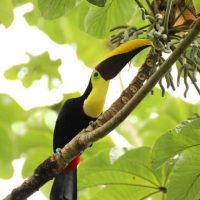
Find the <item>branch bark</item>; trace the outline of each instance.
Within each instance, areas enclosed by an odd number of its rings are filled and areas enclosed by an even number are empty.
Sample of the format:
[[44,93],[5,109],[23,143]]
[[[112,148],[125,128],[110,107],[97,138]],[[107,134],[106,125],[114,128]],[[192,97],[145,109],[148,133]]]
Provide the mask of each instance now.
[[[83,130],[74,138],[61,150],[61,154],[57,154],[53,155],[48,158],[41,164],[37,167],[33,175],[23,182],[22,185],[13,190],[4,200],[21,200],[25,199],[35,192],[43,185],[48,181],[55,177],[56,174],[60,173],[67,164],[75,157],[82,152],[94,142],[105,136],[126,118],[132,111],[152,89],[164,74],[167,72],[180,56],[192,41],[193,41],[200,31],[200,18],[198,18],[195,24],[192,29],[188,35],[177,48],[156,72],[150,77],[150,73],[152,69],[157,61],[157,57],[159,54],[154,55],[151,53],[146,60],[145,65],[144,63],[137,75],[126,90],[124,90],[122,94],[118,100],[104,113],[94,122],[90,124],[87,128]],[[146,84],[142,85],[147,78]]]

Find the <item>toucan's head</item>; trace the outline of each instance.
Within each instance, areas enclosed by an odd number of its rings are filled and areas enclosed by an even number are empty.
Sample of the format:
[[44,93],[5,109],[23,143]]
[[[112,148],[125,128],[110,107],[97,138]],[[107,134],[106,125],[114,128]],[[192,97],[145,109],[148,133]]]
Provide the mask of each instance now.
[[112,51],[97,65],[93,71],[91,76],[89,85],[90,89],[87,88],[86,92],[85,93],[86,100],[84,102],[84,110],[86,114],[92,117],[98,117],[98,115],[102,112],[106,96],[109,83],[109,80],[115,77],[123,68],[133,57],[144,49],[148,47],[153,45],[151,41],[147,39],[136,39],[127,42],[121,45]]

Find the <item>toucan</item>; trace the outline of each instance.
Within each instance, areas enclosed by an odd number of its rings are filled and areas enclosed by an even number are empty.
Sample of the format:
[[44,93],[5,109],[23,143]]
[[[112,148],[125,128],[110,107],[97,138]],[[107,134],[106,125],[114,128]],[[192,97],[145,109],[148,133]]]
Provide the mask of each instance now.
[[[53,144],[53,149],[56,154],[56,149],[65,147],[64,145],[74,138],[80,131],[88,126],[90,122],[94,120],[101,114],[103,110],[107,92],[109,84],[109,80],[113,79],[132,58],[137,54],[147,47],[152,46],[152,42],[147,39],[134,39],[136,40],[131,40],[121,45],[115,49],[110,52],[99,64],[97,64],[92,73],[89,82],[85,91],[82,96],[75,98],[70,99],[65,102],[58,115],[56,122],[54,131]],[[70,162],[61,173],[56,176],[53,183],[50,194],[50,200],[77,200],[77,166],[80,161],[80,156],[78,156]]]

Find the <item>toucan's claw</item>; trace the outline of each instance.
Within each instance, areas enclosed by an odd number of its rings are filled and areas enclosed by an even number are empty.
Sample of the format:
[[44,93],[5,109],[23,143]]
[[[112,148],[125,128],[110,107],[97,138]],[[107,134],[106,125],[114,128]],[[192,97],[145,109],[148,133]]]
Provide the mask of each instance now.
[[64,160],[63,156],[62,155],[62,151],[61,150],[63,149],[59,148],[56,148],[56,154],[58,155]]
[[90,121],[89,124],[92,128],[95,128],[96,122],[94,121]]
[[61,149],[62,148],[56,148],[56,153],[60,155],[61,153],[62,155]]

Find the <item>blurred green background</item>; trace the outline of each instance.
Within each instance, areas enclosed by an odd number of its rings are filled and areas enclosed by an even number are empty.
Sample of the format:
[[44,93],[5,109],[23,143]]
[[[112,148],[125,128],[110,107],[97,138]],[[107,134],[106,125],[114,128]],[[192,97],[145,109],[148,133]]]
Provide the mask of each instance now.
[[[13,160],[23,159],[22,174],[23,178],[30,176],[37,165],[52,153],[52,134],[57,114],[63,103],[69,98],[79,96],[81,91],[79,86],[86,87],[90,72],[88,67],[92,68],[110,49],[108,41],[110,34],[109,30],[116,26],[126,24],[133,24],[137,26],[145,25],[146,21],[142,20],[140,11],[135,3],[130,0],[123,1],[117,0],[98,1],[74,0],[63,1],[59,0],[57,5],[54,1],[40,0],[5,0],[0,2],[0,22],[4,25],[0,25],[0,30],[6,39],[4,46],[0,44],[0,52],[5,61],[0,63],[1,67],[0,108],[0,184],[4,184],[3,179],[12,179],[14,171]],[[175,96],[167,93],[162,98],[160,89],[154,88],[154,95],[149,94],[127,119],[110,135],[97,142],[82,155],[82,161],[78,171],[79,200],[96,200],[100,199],[113,200],[122,199],[129,200],[145,199],[149,197],[156,200],[165,197],[164,192],[157,189],[161,186],[166,184],[169,173],[168,169],[172,169],[172,164],[166,164],[157,170],[152,165],[152,147],[154,151],[153,156],[155,163],[164,164],[157,160],[161,156],[156,154],[156,148],[161,152],[161,147],[154,146],[157,140],[169,130],[175,130],[176,126],[196,113],[200,113],[199,97],[191,90],[186,101],[178,97],[178,91],[174,91]],[[41,38],[31,36],[33,48],[24,49],[25,37],[20,39],[19,35],[10,34],[18,29],[16,33],[24,35],[42,31],[41,36],[51,44],[38,50],[34,43],[40,43]],[[22,19],[26,20],[30,33],[16,27]],[[47,198],[52,182],[48,182],[41,190]],[[138,66],[145,58],[146,53],[142,53],[135,62]],[[71,83],[64,73],[76,79],[79,83]],[[122,81],[126,85],[126,76],[131,76],[127,70]],[[77,62],[70,60],[71,55],[66,48],[72,53]],[[192,141],[182,139],[185,146]],[[195,155],[193,151],[184,156]],[[196,129],[199,135],[199,126],[195,125]],[[57,54],[51,53],[54,48]],[[76,70],[75,64],[80,65]],[[199,139],[194,143],[198,145]],[[72,90],[69,84],[73,84]],[[194,152],[200,152],[196,148]],[[0,42],[3,43],[3,36]],[[192,98],[193,103],[189,102]],[[70,44],[70,47],[65,44]]]

